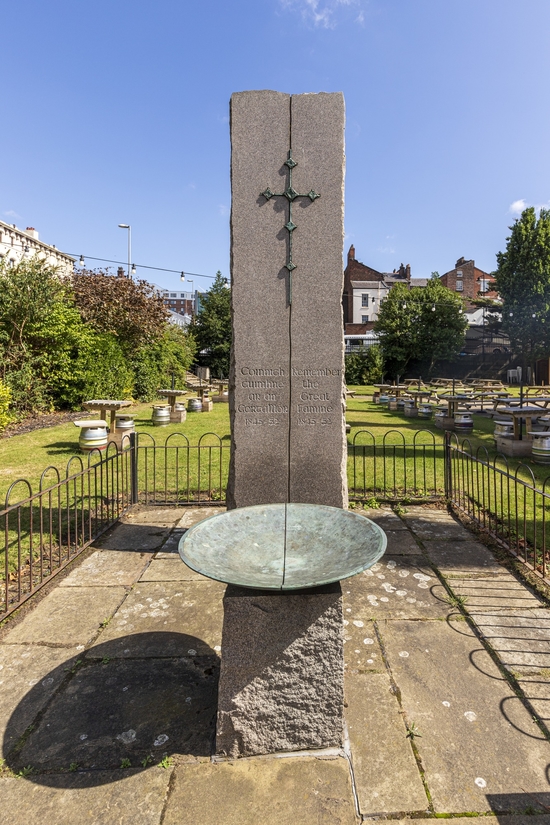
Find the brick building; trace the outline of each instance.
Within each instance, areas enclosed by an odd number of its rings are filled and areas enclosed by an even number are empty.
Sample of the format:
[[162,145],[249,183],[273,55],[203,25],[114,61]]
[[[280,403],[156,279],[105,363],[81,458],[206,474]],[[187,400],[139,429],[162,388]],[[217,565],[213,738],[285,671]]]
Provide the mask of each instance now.
[[457,260],[455,268],[441,276],[440,281],[447,287],[453,291],[461,294],[467,303],[467,309],[473,309],[473,305],[469,302],[473,299],[484,297],[494,299],[498,298],[498,294],[494,289],[494,279],[492,275],[487,273],[475,266],[474,260],[466,260],[462,257]]
[[389,273],[380,272],[356,260],[353,244],[348,251],[347,265],[344,271],[343,307],[344,321],[344,331],[346,335],[361,335],[372,329],[377,318],[381,301],[386,297],[392,287],[397,283],[405,283],[410,287],[416,285],[425,285],[425,281],[417,283],[411,277],[410,265],[400,265],[399,269]]

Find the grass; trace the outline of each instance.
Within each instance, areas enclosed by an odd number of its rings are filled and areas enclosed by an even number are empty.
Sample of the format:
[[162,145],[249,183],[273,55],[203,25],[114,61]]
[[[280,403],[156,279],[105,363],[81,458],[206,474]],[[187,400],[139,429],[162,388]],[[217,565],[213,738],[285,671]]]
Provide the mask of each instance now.
[[[75,456],[83,458],[85,467],[88,459],[80,452],[78,444],[79,431],[72,422],[53,427],[0,439],[0,503],[4,500],[9,486],[17,479],[27,479],[35,492],[38,488],[41,474],[47,467],[52,466],[61,471],[63,478],[68,461]],[[163,399],[158,402],[140,403],[124,410],[135,415],[136,432],[150,435],[157,443],[164,444],[167,437],[174,433],[183,432],[194,445],[205,432],[214,432],[228,441],[230,436],[228,403],[215,403],[211,413],[189,413],[184,424],[171,424],[161,427],[154,426],[151,419],[152,411],[152,403],[162,403]],[[14,492],[14,500],[25,498],[27,494],[25,486],[21,485]],[[53,484],[55,480],[55,473],[50,473],[48,477]],[[89,417],[89,413],[83,412],[83,417]],[[77,470],[76,462],[73,466],[73,472]]]
[[[349,493],[373,507],[381,499],[391,499],[402,504],[444,495],[443,433],[431,421],[405,417],[371,402],[372,387],[354,387],[357,396],[348,400],[347,420],[351,427],[348,472]],[[211,413],[189,413],[185,423],[156,427],[151,422],[151,403],[132,406],[140,446],[146,447],[139,454],[139,490],[149,490],[147,503],[202,499],[219,500],[223,498],[228,471],[230,430],[228,403],[215,403]],[[30,546],[29,524],[32,517],[35,537],[39,525],[48,517],[49,497],[43,497],[43,511],[39,506],[13,513],[8,523],[9,545],[9,566],[13,576],[19,568],[28,580],[26,586],[39,575],[47,575],[78,549],[98,525],[106,527],[115,520],[121,500],[121,488],[128,495],[129,462],[121,457],[123,488],[116,487],[117,479],[108,483],[108,471],[100,467],[103,477],[98,487],[86,488],[88,479],[65,485],[60,501],[53,501],[53,524],[44,524],[45,539],[40,547],[33,546],[33,570],[29,570]],[[49,465],[58,468],[63,479],[68,460],[71,474],[78,471],[82,460],[78,445],[78,431],[73,422],[0,440],[0,501],[15,478],[27,478],[33,490],[37,490],[42,472]],[[546,516],[546,502],[540,495],[516,502],[513,490],[503,489],[499,494],[497,519],[503,523],[503,534],[516,539],[519,552],[532,546],[534,530]],[[467,438],[473,453],[480,448],[490,460],[496,455],[492,436],[494,425],[490,418],[474,415],[474,432]],[[482,512],[491,496],[489,509],[495,510],[495,496],[488,476],[476,480],[477,488],[469,490],[469,498]],[[509,469],[528,481],[532,481],[523,461],[509,459]],[[535,482],[540,487],[548,474],[548,468],[530,463]],[[10,502],[21,501],[28,495],[28,486],[21,484],[14,489]],[[55,481],[55,473],[51,469],[44,480],[45,489]],[[154,443],[159,446],[170,445],[171,449],[147,450]],[[199,442],[215,449],[197,451]],[[518,526],[517,513],[528,526]],[[226,448],[220,454],[218,435]],[[83,466],[87,466],[88,458],[83,456]]]

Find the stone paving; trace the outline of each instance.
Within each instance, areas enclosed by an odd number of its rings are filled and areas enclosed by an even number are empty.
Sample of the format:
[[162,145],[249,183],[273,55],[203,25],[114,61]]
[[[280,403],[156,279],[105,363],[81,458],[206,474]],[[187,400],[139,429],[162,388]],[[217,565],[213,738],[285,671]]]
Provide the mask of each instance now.
[[14,825],[50,822],[54,825],[257,825],[346,825],[377,820],[424,825],[443,815],[465,825],[474,816],[505,825],[550,825],[550,608],[495,559],[487,548],[445,511],[410,506],[401,516],[387,509],[366,512],[388,532],[388,552],[374,568],[342,583],[345,601],[345,655],[346,741],[344,749],[219,762],[212,757],[216,713],[224,586],[192,572],[178,559],[177,543],[186,528],[220,508],[142,508],[134,511],[88,553],[46,594],[0,633],[0,732],[3,742],[0,794],[4,822]]

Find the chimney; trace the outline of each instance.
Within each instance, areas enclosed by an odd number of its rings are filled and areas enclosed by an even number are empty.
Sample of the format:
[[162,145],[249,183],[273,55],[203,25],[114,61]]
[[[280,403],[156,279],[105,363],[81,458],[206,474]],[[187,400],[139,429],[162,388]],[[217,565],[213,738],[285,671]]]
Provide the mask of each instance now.
[[26,234],[30,235],[33,239],[38,240],[39,240],[39,234],[35,228],[33,227],[27,227],[25,231]]
[[355,260],[355,248],[353,244],[350,247],[348,254],[348,263],[353,260]]
[[121,266],[119,266],[117,270],[117,277],[125,277],[125,271],[123,267]]
[[408,281],[410,281],[411,277],[411,269],[410,264],[407,264],[405,269],[407,282]]

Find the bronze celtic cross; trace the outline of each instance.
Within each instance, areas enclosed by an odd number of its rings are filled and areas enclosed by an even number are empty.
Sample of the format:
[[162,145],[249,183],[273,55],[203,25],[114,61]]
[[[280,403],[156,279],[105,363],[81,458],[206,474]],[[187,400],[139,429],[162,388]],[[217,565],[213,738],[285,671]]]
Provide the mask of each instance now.
[[284,191],[280,193],[276,193],[267,188],[260,194],[268,200],[274,197],[284,197],[288,200],[289,208],[288,222],[284,225],[289,234],[289,246],[288,259],[285,266],[289,272],[289,304],[292,304],[292,272],[297,266],[292,259],[292,241],[293,233],[297,226],[292,220],[292,206],[294,199],[302,197],[308,197],[312,202],[321,196],[312,189],[306,194],[297,193],[292,186],[292,172],[294,167],[298,165],[296,161],[292,158],[292,150],[289,150],[288,157],[285,163],[289,170],[289,174],[288,185]]

